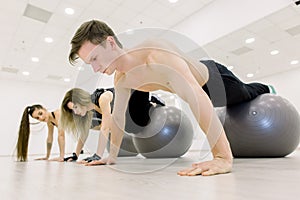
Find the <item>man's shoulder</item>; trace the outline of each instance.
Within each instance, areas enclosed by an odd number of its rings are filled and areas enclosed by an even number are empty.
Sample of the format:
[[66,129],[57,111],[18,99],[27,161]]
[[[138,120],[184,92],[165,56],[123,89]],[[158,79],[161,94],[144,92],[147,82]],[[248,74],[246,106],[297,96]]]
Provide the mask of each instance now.
[[116,71],[114,76],[114,80],[115,82],[119,80],[123,75],[124,77],[124,73],[117,71]]
[[145,40],[137,46],[135,47],[138,48],[153,48],[166,49],[170,49],[172,46],[170,42],[164,39],[158,38],[153,38]]

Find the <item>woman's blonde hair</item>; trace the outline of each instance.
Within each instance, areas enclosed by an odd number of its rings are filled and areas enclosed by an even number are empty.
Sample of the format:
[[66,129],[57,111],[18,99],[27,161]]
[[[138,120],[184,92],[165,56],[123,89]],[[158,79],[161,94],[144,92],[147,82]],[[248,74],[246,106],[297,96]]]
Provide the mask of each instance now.
[[67,132],[71,132],[77,139],[81,139],[85,140],[88,134],[89,130],[91,126],[93,111],[87,111],[86,115],[82,116],[74,114],[72,110],[68,107],[68,103],[71,102],[75,104],[78,104],[82,106],[86,106],[86,107],[91,103],[92,103],[90,94],[84,90],[79,88],[73,88],[66,93],[63,99],[61,106],[61,115],[59,125],[61,129],[66,131]]

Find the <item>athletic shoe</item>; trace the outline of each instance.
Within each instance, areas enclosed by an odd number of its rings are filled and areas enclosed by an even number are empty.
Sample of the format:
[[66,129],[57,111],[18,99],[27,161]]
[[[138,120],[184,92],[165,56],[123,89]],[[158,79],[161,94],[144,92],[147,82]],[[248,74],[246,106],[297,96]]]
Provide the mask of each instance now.
[[153,95],[152,93],[150,102],[155,103],[161,106],[165,106],[165,102],[157,96],[154,94]]
[[268,85],[270,93],[273,94],[277,94],[275,89],[274,86],[270,85]]

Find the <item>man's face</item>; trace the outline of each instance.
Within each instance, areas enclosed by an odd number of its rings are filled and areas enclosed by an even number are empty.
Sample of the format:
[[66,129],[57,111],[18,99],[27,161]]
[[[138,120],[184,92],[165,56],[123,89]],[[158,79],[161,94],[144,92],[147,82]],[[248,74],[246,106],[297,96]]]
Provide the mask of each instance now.
[[86,63],[91,65],[93,69],[94,72],[98,72],[103,73],[110,75],[114,72],[110,69],[113,61],[114,61],[115,57],[114,58],[114,53],[110,44],[107,40],[106,40],[102,42],[105,43],[105,47],[101,44],[97,45],[94,44],[89,41],[84,42],[78,52],[79,57]]

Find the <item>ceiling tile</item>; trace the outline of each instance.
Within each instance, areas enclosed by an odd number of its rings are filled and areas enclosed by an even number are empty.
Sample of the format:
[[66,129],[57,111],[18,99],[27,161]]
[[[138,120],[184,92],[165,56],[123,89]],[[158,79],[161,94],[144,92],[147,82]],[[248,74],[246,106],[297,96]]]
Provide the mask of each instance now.
[[296,25],[298,26],[291,27],[288,29],[286,29],[286,33],[287,31],[291,36],[295,36],[300,34],[300,25]]
[[57,6],[61,0],[53,0],[49,1],[45,0],[28,0],[27,2],[32,5],[46,10],[50,12],[56,11],[54,10],[58,7]]
[[266,19],[270,21],[271,22],[276,24],[289,19],[296,16],[297,14],[297,12],[289,6],[290,7],[287,7],[266,17]]
[[271,43],[275,42],[284,38],[287,38],[291,36],[286,32],[281,29],[281,28],[275,26],[270,28],[269,28],[262,31],[258,33],[259,36],[268,41]]
[[52,12],[46,10],[30,4],[27,4],[27,5],[24,12],[23,16],[28,17],[32,19],[37,20],[43,23],[47,23],[52,15]]
[[268,28],[270,28],[274,26],[274,24],[266,19],[266,18],[259,20],[256,22],[252,23],[246,27],[247,30],[254,33],[258,33]]
[[241,47],[230,52],[236,55],[240,55],[248,53],[254,49],[252,49],[248,47],[245,46]]
[[282,29],[284,30],[294,27],[298,25],[300,25],[300,15],[293,17],[285,21],[283,21],[279,23],[277,23],[277,26]]

